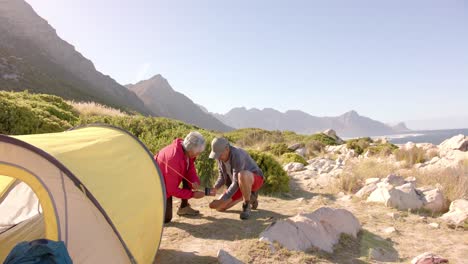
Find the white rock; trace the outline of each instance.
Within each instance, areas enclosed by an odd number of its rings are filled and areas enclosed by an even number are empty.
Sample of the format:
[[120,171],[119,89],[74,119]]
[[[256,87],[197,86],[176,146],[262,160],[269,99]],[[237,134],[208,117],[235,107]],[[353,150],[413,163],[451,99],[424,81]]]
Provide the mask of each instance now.
[[355,195],[360,198],[367,198],[376,188],[377,190],[377,185],[376,183],[373,183],[366,185],[359,190]]
[[464,199],[460,199],[453,201],[450,205],[449,212],[448,212],[441,216],[441,219],[448,222],[449,224],[457,226],[461,226],[468,218],[468,200]]
[[323,207],[311,213],[307,214],[299,214],[293,217],[275,222],[260,234],[260,240],[272,243],[276,241],[284,247],[290,250],[298,250],[305,251],[312,247],[316,247],[327,252],[333,253],[333,247],[339,240],[341,233],[345,233],[350,235],[356,237],[361,227],[360,223],[354,215],[348,211],[343,209],[336,209]]
[[434,223],[430,223],[429,226],[435,229],[437,229],[441,226],[437,223],[433,222]]
[[295,149],[295,153],[296,153],[301,156],[304,157],[305,157],[307,153],[307,149],[305,148],[300,148],[296,150]]
[[410,182],[415,183],[416,182],[416,178],[414,177],[407,177],[406,179],[405,177],[405,182],[408,182],[406,183]]
[[299,171],[304,169],[304,164],[297,162],[290,162],[292,163],[287,163],[287,164],[283,166],[283,169],[288,172],[292,172]]
[[437,157],[433,157],[428,163],[432,165],[433,164],[438,163],[436,162],[440,161],[440,158],[436,156]]
[[400,218],[400,214],[392,212],[393,213],[388,213],[386,214],[394,220],[396,220]]
[[382,182],[388,183],[394,186],[399,186],[405,184],[405,182],[404,177],[393,174],[391,174],[382,180]]
[[446,208],[446,201],[442,192],[439,188],[433,188],[435,189],[425,190],[423,192],[423,196],[424,194],[423,201],[423,208],[424,208],[431,211],[436,213],[444,211]]
[[453,150],[468,151],[468,137],[465,136],[461,134],[459,134],[442,142],[439,146],[439,149],[443,152]]
[[220,250],[219,250],[217,254],[219,264],[243,264],[243,262],[234,257],[226,251],[222,249]]
[[386,228],[382,231],[387,234],[392,234],[397,232],[397,230],[393,227],[389,227],[387,228]]
[[382,182],[377,185],[377,189],[373,191],[367,199],[367,202],[371,202],[382,203],[388,207],[392,207],[401,210],[414,209],[418,209],[422,207],[423,203],[420,196],[416,192],[413,185],[411,183],[407,183],[401,186],[397,187],[393,187],[392,185]]
[[407,142],[403,147],[403,149],[408,150],[410,150],[416,147],[415,143],[411,142]]
[[380,182],[381,179],[379,178],[369,178],[365,180],[365,183],[366,185],[371,184],[378,184],[376,183]]

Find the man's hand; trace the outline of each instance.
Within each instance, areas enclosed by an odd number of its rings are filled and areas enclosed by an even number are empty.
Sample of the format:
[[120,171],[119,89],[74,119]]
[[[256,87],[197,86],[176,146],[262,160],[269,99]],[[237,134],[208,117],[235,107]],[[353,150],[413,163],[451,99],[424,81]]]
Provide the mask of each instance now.
[[213,209],[217,209],[223,202],[222,200],[213,200],[209,205],[210,208]]
[[210,191],[210,196],[215,196],[217,193],[217,189],[215,188],[211,188]]
[[204,197],[205,196],[204,192],[199,191],[195,191],[194,193],[193,191],[193,198],[199,199]]
[[192,189],[194,190],[198,190],[200,186],[197,182],[193,182],[195,183],[192,183]]

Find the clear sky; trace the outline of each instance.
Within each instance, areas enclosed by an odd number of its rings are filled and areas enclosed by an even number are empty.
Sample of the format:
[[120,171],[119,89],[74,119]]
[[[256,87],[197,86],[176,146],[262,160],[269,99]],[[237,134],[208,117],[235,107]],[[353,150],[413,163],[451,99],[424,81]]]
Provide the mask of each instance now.
[[441,0],[335,1],[272,1],[169,0],[165,1],[147,0],[79,0],[74,1],[54,0],[27,0],[39,14],[53,26],[61,37],[71,43],[86,57],[92,60],[98,70],[113,77],[121,84],[134,83],[159,73],[168,79],[173,88],[214,112],[222,113],[239,106],[263,108],[270,107],[280,110],[299,109],[317,116],[334,116],[353,109],[366,116],[385,122],[468,116],[468,2],[464,0]]

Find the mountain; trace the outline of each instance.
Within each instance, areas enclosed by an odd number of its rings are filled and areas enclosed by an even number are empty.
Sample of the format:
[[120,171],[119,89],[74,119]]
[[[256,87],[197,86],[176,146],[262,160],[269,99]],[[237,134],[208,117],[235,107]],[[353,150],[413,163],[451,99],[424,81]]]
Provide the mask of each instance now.
[[50,26],[47,21],[38,16],[31,6],[23,0],[0,0],[0,90],[17,91],[28,90],[32,92],[54,94],[67,99],[82,101],[94,101],[127,110],[133,110],[145,114],[152,114],[137,96],[111,78],[97,71],[93,63],[81,54],[71,45],[58,36],[55,29]]
[[182,93],[177,92],[172,88],[167,80],[158,74],[147,80],[141,81],[136,84],[132,84],[126,85],[127,88],[135,93],[144,103],[146,107],[156,114],[162,116],[180,120],[204,128],[223,132],[232,130],[234,129],[224,124],[206,111],[206,109],[202,110],[203,109]]
[[323,131],[330,128],[335,130],[340,136],[347,137],[372,136],[384,135],[397,133],[404,129],[408,130],[402,122],[395,127],[392,127],[383,123],[358,114],[356,111],[350,111],[339,116],[335,117],[316,117],[302,111],[296,110],[287,111],[283,113],[273,109],[269,108],[261,110],[255,108],[247,110],[244,106],[239,108],[234,108],[224,115],[220,114],[212,114],[226,124],[235,128],[247,128],[252,127],[270,130],[290,130],[304,134],[309,134]]

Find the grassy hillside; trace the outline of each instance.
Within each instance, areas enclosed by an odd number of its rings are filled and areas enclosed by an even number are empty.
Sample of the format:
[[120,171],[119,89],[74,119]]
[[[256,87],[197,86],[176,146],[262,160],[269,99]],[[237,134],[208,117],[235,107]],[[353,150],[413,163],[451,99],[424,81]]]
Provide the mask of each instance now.
[[[152,153],[156,153],[162,148],[170,143],[176,138],[182,138],[191,131],[196,130],[203,134],[209,144],[217,134],[179,121],[165,118],[147,117],[139,115],[127,115],[120,112],[98,104],[89,104],[85,105],[66,101],[57,96],[40,94],[33,94],[26,92],[8,92],[0,91],[0,133],[13,135],[57,132],[64,131],[74,126],[96,123],[104,123],[123,128],[139,138],[148,148]],[[277,161],[267,153],[258,153],[253,156],[265,172],[267,177],[263,193],[270,193],[289,190],[288,178]],[[206,149],[198,159],[196,163],[198,172],[204,186],[210,186],[216,178],[215,162],[207,157],[212,149],[208,143]]]

